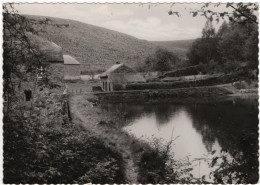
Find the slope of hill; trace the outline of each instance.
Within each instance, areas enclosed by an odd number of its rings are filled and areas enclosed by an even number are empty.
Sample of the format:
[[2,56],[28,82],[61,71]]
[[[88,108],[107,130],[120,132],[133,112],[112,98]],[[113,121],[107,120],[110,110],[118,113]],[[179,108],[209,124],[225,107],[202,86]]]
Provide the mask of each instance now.
[[[103,28],[83,23],[77,21],[57,18],[47,17],[52,21],[51,24],[68,25],[60,27],[52,26],[48,25],[43,27],[46,31],[45,33],[41,33],[41,36],[55,43],[63,48],[63,53],[71,55],[76,58],[79,62],[83,64],[84,70],[93,71],[101,70],[103,71],[110,67],[117,62],[123,62],[133,67],[140,65],[144,62],[147,56],[155,52],[156,46],[148,41],[141,40],[125,34]],[[45,19],[45,17],[37,16],[30,16],[26,15],[26,16],[34,19],[41,20]]]
[[177,54],[180,55],[178,56],[185,59],[186,57],[186,55],[191,45],[195,40],[196,39],[190,39],[188,40],[184,40],[168,41],[151,41],[151,43],[155,44],[157,46],[167,49],[167,50]]

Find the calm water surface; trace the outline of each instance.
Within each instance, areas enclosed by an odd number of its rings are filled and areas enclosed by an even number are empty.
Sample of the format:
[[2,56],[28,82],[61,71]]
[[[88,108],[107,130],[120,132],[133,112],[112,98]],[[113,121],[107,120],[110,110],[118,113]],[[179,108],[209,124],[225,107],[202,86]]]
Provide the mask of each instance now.
[[[168,142],[171,140],[171,136],[173,131],[173,138],[178,137],[172,145],[172,153],[174,153],[176,159],[182,159],[187,156],[192,161],[215,150],[217,154],[223,148],[231,151],[235,149],[239,150],[236,144],[239,136],[244,133],[258,133],[258,102],[257,98],[231,98],[233,99],[223,100],[216,102],[185,104],[162,103],[152,104],[108,104],[103,106],[103,109],[112,117],[116,115],[120,117],[124,125],[123,129],[137,137],[149,142],[154,138],[162,139],[163,141]],[[192,172],[195,177],[200,177],[203,175],[208,175],[211,170],[206,162],[200,161],[193,162],[194,168]]]

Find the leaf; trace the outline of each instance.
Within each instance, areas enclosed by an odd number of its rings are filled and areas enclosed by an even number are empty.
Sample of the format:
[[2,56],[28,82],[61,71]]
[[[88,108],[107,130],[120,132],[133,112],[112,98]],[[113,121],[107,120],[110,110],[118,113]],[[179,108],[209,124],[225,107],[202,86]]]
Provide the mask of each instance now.
[[193,17],[196,17],[198,13],[199,12],[193,12]]
[[231,17],[229,17],[229,20],[232,22],[234,22],[234,19]]
[[216,163],[218,159],[218,157],[214,157],[211,163],[211,167],[213,167]]
[[224,17],[225,15],[225,13],[220,13],[220,15],[219,13],[220,17]]

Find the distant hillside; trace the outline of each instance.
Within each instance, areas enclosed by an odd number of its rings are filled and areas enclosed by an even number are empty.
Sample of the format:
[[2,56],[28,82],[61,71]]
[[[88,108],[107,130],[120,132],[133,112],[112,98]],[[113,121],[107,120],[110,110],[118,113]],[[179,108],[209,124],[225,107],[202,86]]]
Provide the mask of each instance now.
[[[104,70],[110,67],[117,62],[124,62],[129,65],[133,67],[139,65],[144,62],[147,56],[154,53],[156,46],[148,41],[141,40],[125,34],[103,28],[83,23],[77,21],[55,18],[48,17],[52,22],[52,24],[64,24],[69,26],[67,27],[64,26],[61,28],[54,26],[48,26],[44,27],[47,32],[40,35],[46,38],[51,41],[52,41],[63,48],[63,53],[71,55],[77,59],[80,63],[85,64],[85,70]],[[44,17],[38,16],[27,16],[36,19],[45,19]]]
[[[151,42],[139,39],[119,32],[96,26],[72,20],[49,17],[47,18],[50,19],[52,24],[67,25],[67,26],[58,27],[54,26],[45,26],[46,33],[42,33],[41,36],[53,42],[62,47],[64,54],[68,54],[77,59],[81,64],[86,64],[81,67],[88,71],[103,71],[110,67],[117,62],[123,62],[132,67],[136,67],[144,62],[147,56],[154,53],[156,49],[160,45],[164,47],[168,45],[167,42]],[[169,41],[171,47],[173,42],[176,50],[172,50],[173,47],[166,48],[177,53],[181,58],[185,58],[185,51],[182,49],[185,44],[180,42],[180,46],[177,41]],[[46,17],[26,15],[28,17],[39,20],[45,20]]]
[[196,39],[191,39],[187,40],[183,40],[169,41],[152,41],[150,42],[156,45],[164,48],[174,53],[176,53],[182,58],[186,58],[186,55],[192,43]]

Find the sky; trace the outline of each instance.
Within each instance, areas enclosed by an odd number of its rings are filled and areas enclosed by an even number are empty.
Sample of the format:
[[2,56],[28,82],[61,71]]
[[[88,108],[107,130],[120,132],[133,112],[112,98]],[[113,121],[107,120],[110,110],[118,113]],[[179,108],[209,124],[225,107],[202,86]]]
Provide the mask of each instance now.
[[[140,39],[151,41],[161,41],[180,40],[199,38],[206,21],[205,16],[199,16],[193,17],[189,12],[200,8],[202,4],[189,3],[175,4],[173,6],[170,4],[150,4],[131,4],[86,4],[88,3],[80,4],[41,4],[18,4],[14,7],[22,14],[38,15],[62,18],[75,20],[86,23],[102,27],[124,33]],[[179,17],[167,14],[170,10],[179,12],[181,16]],[[229,11],[223,4],[221,6],[215,9],[217,11]],[[216,29],[221,25],[222,21],[219,23],[213,22]]]

